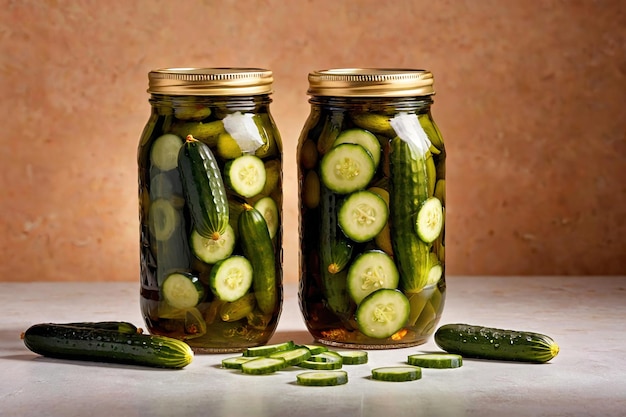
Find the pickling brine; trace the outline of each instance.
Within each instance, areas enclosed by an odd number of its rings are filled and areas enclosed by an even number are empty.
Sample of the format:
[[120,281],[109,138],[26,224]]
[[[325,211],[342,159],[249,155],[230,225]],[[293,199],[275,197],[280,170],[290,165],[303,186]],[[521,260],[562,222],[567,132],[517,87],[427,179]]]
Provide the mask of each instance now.
[[282,146],[280,136],[269,110],[272,76],[270,71],[258,69],[185,69],[153,70],[149,75],[152,113],[141,137],[138,150],[141,263],[141,310],[149,332],[185,340],[196,352],[228,352],[265,344],[274,333],[282,307]]
[[309,75],[311,112],[301,134],[298,147],[300,238],[300,305],[308,330],[318,342],[334,346],[377,349],[412,346],[423,343],[432,335],[442,313],[445,297],[445,151],[443,139],[431,115],[433,88],[432,73],[420,70],[337,69],[314,72]]

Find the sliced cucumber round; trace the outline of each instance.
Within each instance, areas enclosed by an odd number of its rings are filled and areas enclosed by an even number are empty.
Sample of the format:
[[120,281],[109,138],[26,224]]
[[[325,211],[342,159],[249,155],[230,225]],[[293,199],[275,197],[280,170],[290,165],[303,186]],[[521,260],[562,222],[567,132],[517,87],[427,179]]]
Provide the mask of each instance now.
[[167,276],[163,282],[161,289],[163,297],[166,303],[175,308],[180,309],[190,309],[200,303],[204,297],[205,293],[204,288],[199,278],[190,273],[176,272]]
[[243,373],[256,375],[260,375],[272,373],[283,369],[286,365],[284,360],[279,358],[260,357],[253,360],[248,361],[241,364],[241,369]]
[[381,152],[380,143],[374,134],[366,130],[357,128],[353,128],[341,132],[334,141],[334,146],[344,143],[349,143],[361,145],[368,151],[374,163],[376,168],[379,164],[381,156]]
[[293,349],[284,351],[275,352],[267,357],[273,358],[277,358],[285,360],[285,365],[288,366],[296,365],[310,358],[311,354],[310,350],[305,347],[301,347]]
[[273,353],[280,351],[290,350],[295,348],[295,343],[292,341],[286,341],[288,342],[259,346],[246,348],[243,352],[243,356],[268,356]]
[[440,369],[451,368],[457,368],[462,366],[462,356],[457,354],[439,353],[434,353],[432,354],[417,354],[409,355],[407,359],[408,364],[411,365],[426,368],[436,368]]
[[364,364],[368,362],[368,353],[365,351],[356,350],[354,351],[337,351],[342,358],[342,363],[345,365],[349,365]]
[[347,283],[348,294],[357,305],[361,303],[363,299],[375,291],[382,289],[396,289],[399,282],[399,273],[391,257],[382,251],[375,250],[362,253],[356,258],[348,270]]
[[236,239],[233,228],[229,225],[227,225],[225,232],[216,239],[203,237],[198,231],[194,229],[191,235],[191,246],[195,255],[201,260],[208,264],[214,264],[221,260],[228,258],[232,253],[235,247]]
[[315,355],[313,355],[308,359],[299,363],[298,366],[309,369],[320,370],[333,370],[342,368],[343,361],[342,357],[338,353],[334,351],[326,351]]
[[260,193],[264,188],[266,180],[266,173],[264,164],[262,160],[256,156],[247,154],[230,161],[226,164],[224,169],[226,181],[230,188],[243,197],[253,197]]
[[252,285],[253,271],[251,263],[244,256],[235,255],[222,260],[216,263],[211,271],[210,280],[210,287],[215,296],[224,301],[231,302],[239,299],[245,295]]
[[299,385],[312,386],[333,386],[345,384],[348,382],[348,376],[346,371],[340,370],[334,371],[313,371],[303,372],[295,376]]
[[423,202],[418,211],[415,223],[415,229],[420,239],[426,243],[432,243],[440,234],[443,227],[443,207],[440,200],[435,197],[430,197]]
[[359,330],[366,336],[379,339],[383,339],[391,336],[402,328],[406,324],[409,317],[410,307],[409,301],[403,293],[397,290],[389,289],[379,289],[364,298],[358,307],[356,313],[356,318]]
[[165,199],[157,199],[150,204],[149,213],[149,229],[153,236],[159,241],[166,241],[171,237],[181,221],[179,212],[176,209],[171,202]]
[[391,366],[372,369],[372,379],[382,381],[401,382],[417,380],[421,378],[421,368],[409,365],[402,366]]
[[321,179],[328,189],[337,193],[344,194],[350,193],[366,187],[373,177],[375,172],[375,165],[368,151],[360,145],[348,143],[344,143],[336,146],[326,153],[321,161],[320,170]]
[[241,370],[242,364],[251,360],[254,360],[258,358],[253,357],[249,357],[237,356],[235,357],[231,357],[223,359],[221,363],[223,368],[230,369],[236,369]]
[[178,153],[183,144],[183,140],[179,136],[172,134],[164,134],[155,140],[152,146],[150,154],[150,159],[153,165],[163,171],[168,171],[178,167]]
[[364,242],[372,239],[381,232],[387,223],[389,212],[387,204],[378,194],[370,191],[363,190],[352,193],[348,196],[340,208],[338,215],[338,223],[344,233],[351,239],[357,242]]
[[273,238],[277,233],[280,221],[279,216],[279,212],[278,207],[276,203],[270,196],[262,198],[254,204],[254,208],[258,210],[264,218],[266,222],[269,232],[270,238]]

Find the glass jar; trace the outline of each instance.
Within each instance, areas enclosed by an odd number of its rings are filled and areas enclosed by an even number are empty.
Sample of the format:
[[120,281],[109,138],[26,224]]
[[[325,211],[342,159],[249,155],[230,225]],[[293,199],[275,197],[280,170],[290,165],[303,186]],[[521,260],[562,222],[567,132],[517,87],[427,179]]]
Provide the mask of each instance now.
[[139,187],[141,310],[149,332],[184,340],[198,353],[234,352],[266,343],[274,333],[282,306],[282,142],[269,110],[273,77],[271,71],[251,68],[173,68],[150,71],[149,76],[151,114],[141,137],[138,149]]
[[368,349],[402,348],[424,343],[434,331],[443,309],[445,296],[445,151],[442,137],[431,115],[434,91],[432,73],[423,70],[369,69],[331,69],[309,73],[310,114],[299,138],[298,156],[300,243],[300,307],[309,331],[317,341],[331,346]]

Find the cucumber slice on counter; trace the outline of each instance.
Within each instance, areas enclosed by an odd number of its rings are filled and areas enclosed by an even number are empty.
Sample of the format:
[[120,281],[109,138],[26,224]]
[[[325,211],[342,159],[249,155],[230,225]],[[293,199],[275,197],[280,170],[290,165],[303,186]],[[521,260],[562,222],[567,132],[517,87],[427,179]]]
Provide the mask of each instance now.
[[372,239],[378,235],[387,223],[389,212],[387,204],[381,196],[371,191],[363,190],[350,194],[346,199],[339,210],[338,217],[339,225],[346,236],[356,242],[364,242]]
[[372,369],[372,379],[382,381],[401,382],[417,380],[421,378],[421,368],[409,365],[403,366],[391,366]]
[[153,165],[163,171],[168,171],[178,167],[178,153],[183,144],[183,140],[179,136],[172,134],[164,134],[155,140],[152,146],[150,154],[150,159]]
[[259,158],[253,155],[243,155],[227,163],[224,169],[226,182],[235,192],[244,197],[253,197],[260,193],[264,188],[266,180],[266,173],[263,161]]
[[260,357],[241,364],[241,369],[243,373],[247,374],[260,375],[272,373],[278,371],[286,366],[285,360],[277,358]]
[[197,258],[208,264],[214,264],[221,260],[228,258],[232,253],[235,246],[236,240],[235,234],[233,228],[228,224],[224,233],[220,235],[218,239],[208,238],[203,237],[198,231],[194,229],[191,235],[191,246],[193,251]]
[[328,347],[321,345],[302,345],[305,347],[311,352],[311,355],[316,355],[323,352],[327,352],[329,350]]
[[340,370],[334,371],[310,371],[301,373],[295,376],[299,385],[312,386],[333,386],[345,384],[348,382],[348,377],[347,372]]
[[267,224],[268,230],[271,239],[277,234],[279,223],[279,214],[278,207],[276,203],[272,198],[268,196],[260,199],[253,207],[258,210],[264,218]]
[[180,309],[188,309],[196,306],[204,297],[205,293],[204,288],[199,278],[189,273],[177,272],[167,276],[163,282],[161,290],[164,300],[172,307]]
[[440,369],[449,368],[457,368],[462,366],[462,356],[456,354],[437,353],[433,354],[417,354],[409,355],[407,359],[408,364],[411,365],[426,368],[436,368]]
[[243,351],[243,356],[268,356],[276,352],[281,351],[290,350],[295,348],[295,343],[292,341],[289,341],[281,343],[247,348]]
[[209,281],[212,292],[221,300],[231,302],[239,299],[245,295],[251,287],[253,278],[253,270],[250,261],[242,256],[235,255],[222,260],[216,263],[212,269]]
[[399,273],[391,257],[382,251],[374,250],[360,254],[353,262],[348,271],[347,282],[347,288],[351,298],[357,305],[361,303],[365,297],[380,289],[396,289],[399,282]]
[[375,172],[375,165],[368,151],[360,145],[348,143],[344,143],[336,146],[326,153],[322,159],[320,169],[321,180],[328,189],[337,193],[344,194],[350,193],[366,187],[373,177]]
[[341,132],[337,137],[334,143],[334,146],[344,143],[349,143],[361,145],[368,151],[374,163],[375,168],[379,165],[381,154],[380,143],[374,134],[364,129],[353,128]]
[[351,365],[364,364],[368,362],[368,353],[365,351],[355,351],[336,351],[342,358],[342,363],[345,365]]
[[311,354],[310,350],[305,347],[299,347],[289,350],[281,351],[273,353],[268,356],[270,358],[277,358],[285,360],[285,365],[288,366],[296,365],[310,358]]
[[433,242],[441,233],[443,226],[443,207],[440,200],[435,197],[430,197],[423,202],[418,211],[415,224],[416,231],[421,240],[427,243]]
[[313,355],[308,359],[299,363],[298,366],[309,369],[318,370],[333,370],[340,369],[343,363],[343,359],[337,352],[328,350],[330,351],[322,352],[316,355]]
[[392,289],[380,289],[373,292],[362,300],[356,311],[356,318],[359,329],[364,335],[375,338],[383,339],[391,336],[399,330],[406,324],[409,317],[410,309],[410,305],[408,300],[402,292]]
[[236,369],[241,370],[242,366],[242,364],[251,360],[254,360],[258,358],[254,357],[249,357],[237,356],[235,357],[231,357],[223,359],[221,363],[223,368],[230,369]]

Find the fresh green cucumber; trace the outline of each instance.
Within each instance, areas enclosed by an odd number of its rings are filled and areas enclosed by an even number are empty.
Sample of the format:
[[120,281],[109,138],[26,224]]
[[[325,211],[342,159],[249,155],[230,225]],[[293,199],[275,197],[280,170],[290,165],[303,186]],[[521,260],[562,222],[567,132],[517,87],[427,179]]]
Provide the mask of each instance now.
[[137,327],[131,323],[123,321],[102,321],[100,322],[81,322],[63,323],[60,325],[70,326],[90,328],[115,331],[122,333],[133,334],[138,334],[143,333],[142,329]]
[[161,287],[161,291],[164,301],[171,306],[177,309],[186,309],[194,307],[202,301],[205,295],[205,291],[202,283],[198,277],[188,272],[174,272],[166,277]]
[[427,284],[429,268],[429,246],[421,240],[415,231],[415,223],[416,215],[420,207],[429,196],[424,156],[417,153],[410,148],[409,144],[397,136],[391,142],[390,166],[391,172],[390,212],[391,232],[393,251],[401,279],[401,288],[407,292],[418,292]]
[[299,363],[298,366],[309,369],[318,370],[333,370],[340,369],[343,363],[343,359],[337,352],[333,351],[327,351],[314,355],[310,356],[310,358],[306,360]]
[[540,363],[544,363],[554,358],[559,353],[559,346],[551,337],[539,333],[501,329],[464,324],[447,324],[438,328],[433,339],[439,347],[447,352],[461,355],[465,357],[510,361],[516,361]]
[[443,207],[440,200],[435,197],[430,197],[422,203],[416,216],[415,227],[416,232],[422,241],[429,243],[433,242],[440,234],[443,228]]
[[363,299],[359,305],[356,312],[356,318],[359,329],[363,334],[369,337],[380,339],[388,338],[404,327],[409,317],[410,306],[408,300],[403,293],[397,290],[383,288],[373,292]]
[[333,371],[309,371],[300,373],[296,376],[297,384],[307,386],[333,386],[346,384],[348,381],[348,375],[346,371],[340,370]]
[[371,369],[372,379],[381,381],[398,382],[403,382],[417,380],[421,378],[422,373],[419,367],[408,365],[401,366],[390,366]]
[[152,165],[163,171],[168,171],[174,169],[178,166],[178,154],[180,149],[183,145],[183,141],[179,136],[172,134],[164,134],[155,140],[152,145],[150,153],[150,158]]
[[215,296],[224,301],[232,302],[241,298],[247,293],[252,284],[253,270],[250,261],[243,256],[235,255],[217,262],[211,270],[209,281],[211,290]]
[[263,313],[270,314],[276,309],[278,301],[277,280],[275,257],[273,245],[269,233],[267,225],[261,213],[253,207],[247,204],[243,204],[244,210],[239,216],[238,225],[240,240],[244,255],[251,262],[253,269],[253,287],[258,306]]
[[346,317],[351,310],[351,306],[346,286],[346,274],[344,268],[352,254],[351,247],[342,235],[338,227],[338,196],[326,187],[322,185],[320,201],[320,237],[319,246],[321,275],[325,301],[331,311],[341,317]]
[[214,235],[213,237],[207,238],[203,236],[195,229],[192,232],[190,239],[193,252],[198,259],[208,264],[214,264],[229,257],[233,252],[236,241],[234,229],[228,224],[223,233],[218,236]]
[[293,341],[289,341],[285,342],[260,346],[250,347],[245,349],[242,354],[243,356],[250,357],[268,356],[276,352],[290,350],[294,349],[296,345]]
[[248,361],[241,364],[241,368],[242,372],[246,374],[257,375],[263,375],[276,372],[286,367],[286,363],[284,359],[280,358],[259,357],[252,360]]
[[320,174],[322,182],[326,187],[335,192],[341,194],[347,194],[366,187],[373,177],[375,173],[375,167],[372,158],[366,149],[360,145],[348,143],[344,143],[332,148],[321,160],[320,170]]
[[278,230],[280,221],[279,216],[279,212],[278,207],[276,203],[273,198],[268,196],[260,199],[254,204],[254,208],[258,210],[263,216],[266,222],[270,236],[273,239],[276,234]]
[[169,368],[183,368],[193,360],[193,352],[187,344],[179,340],[162,336],[120,332],[103,329],[80,327],[65,325],[44,323],[34,325],[27,329],[23,336],[23,340],[26,347],[35,353],[45,356],[64,359],[122,363],[136,365]]
[[266,181],[266,176],[265,165],[261,159],[253,155],[246,154],[236,158],[226,164],[224,169],[226,184],[235,192],[244,197],[252,197],[257,195],[262,192]]
[[364,364],[368,362],[368,353],[365,351],[356,350],[352,351],[336,351],[342,358],[342,363],[345,365],[351,365]]
[[373,133],[363,129],[353,128],[342,131],[337,137],[334,143],[334,146],[344,143],[349,143],[361,145],[368,151],[374,163],[374,167],[378,167],[381,156],[381,150],[379,141]]
[[399,282],[399,274],[392,258],[384,252],[377,250],[364,252],[357,256],[348,271],[347,284],[348,293],[352,299],[357,305],[361,303],[364,298],[373,292],[381,288],[396,289]]
[[277,358],[285,360],[285,365],[288,366],[297,365],[303,361],[307,360],[312,356],[310,350],[305,347],[299,347],[289,350],[276,352],[267,356],[270,358]]
[[430,354],[427,353],[423,354],[413,354],[408,356],[407,361],[409,365],[411,365],[426,368],[436,368],[440,369],[449,368],[457,368],[462,366],[462,356],[457,354],[435,353]]
[[217,161],[208,146],[189,135],[180,150],[178,157],[178,167],[183,183],[186,198],[196,230],[204,237],[216,239],[225,232],[229,223],[229,207],[226,192]]
[[351,239],[356,242],[365,242],[370,240],[380,233],[387,223],[388,217],[388,207],[386,202],[377,194],[373,192],[365,190],[361,190],[353,193],[348,196],[343,203],[339,211],[338,218],[339,225],[342,231]]

